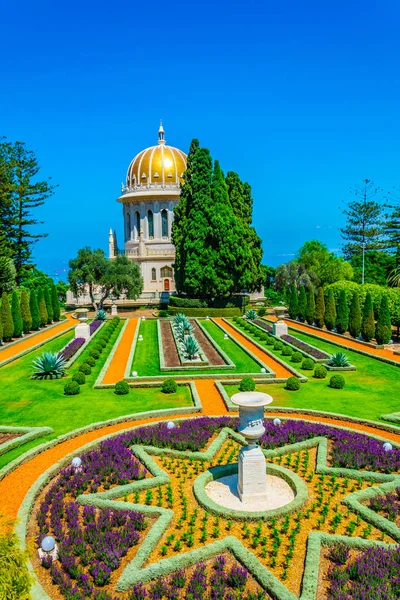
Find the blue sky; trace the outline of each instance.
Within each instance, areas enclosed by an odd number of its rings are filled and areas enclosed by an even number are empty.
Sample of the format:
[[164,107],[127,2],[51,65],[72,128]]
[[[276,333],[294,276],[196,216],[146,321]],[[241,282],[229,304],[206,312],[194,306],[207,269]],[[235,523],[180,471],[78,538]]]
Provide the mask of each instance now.
[[43,176],[51,175],[59,189],[39,212],[49,237],[36,245],[35,256],[40,267],[49,271],[63,267],[82,245],[107,248],[109,226],[116,228],[122,241],[121,206],[115,202],[129,162],[140,149],[156,143],[159,120],[162,116],[168,143],[187,151],[192,137],[198,137],[225,170],[235,170],[253,187],[255,227],[263,239],[264,263],[276,265],[289,259],[304,241],[317,237],[334,249],[340,249],[341,204],[349,199],[349,187],[368,177],[386,190],[400,185],[399,36],[400,3],[393,1],[275,1],[163,2],[93,1],[63,3],[16,0],[3,4],[0,28],[0,133],[12,140],[26,141],[39,155]]

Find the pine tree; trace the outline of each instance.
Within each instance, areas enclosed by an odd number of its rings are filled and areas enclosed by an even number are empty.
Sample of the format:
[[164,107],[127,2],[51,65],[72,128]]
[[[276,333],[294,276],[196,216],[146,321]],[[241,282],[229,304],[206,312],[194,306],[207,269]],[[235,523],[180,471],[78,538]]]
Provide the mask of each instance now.
[[297,318],[298,312],[298,294],[295,286],[293,285],[291,289],[289,304],[289,308],[288,310],[290,318],[295,319]]
[[388,302],[388,297],[385,293],[382,297],[379,310],[377,323],[375,335],[377,344],[381,345],[388,344],[392,336],[392,328]]
[[51,298],[53,313],[53,320],[57,322],[58,321],[60,321],[60,306],[58,294],[56,285],[53,283],[51,286]]
[[44,286],[44,299],[45,301],[48,318],[47,319],[47,324],[51,324],[53,320],[53,310],[50,292],[48,286]]
[[199,140],[193,138],[188,155],[186,169],[183,175],[183,184],[181,188],[180,199],[178,204],[174,209],[174,220],[172,224],[172,242],[175,247],[174,275],[176,288],[179,294],[184,290],[186,259],[185,243],[187,232],[187,218],[192,206],[193,194],[192,184],[193,170],[193,160],[195,155],[199,149]]
[[32,319],[27,290],[24,287],[21,292],[21,304],[20,302],[21,310],[21,314],[23,327],[23,331],[25,334],[29,333],[32,328]]
[[37,298],[39,313],[40,327],[45,327],[48,321],[48,315],[45,301],[44,296],[44,291],[42,287],[38,288]]
[[324,324],[325,308],[325,304],[323,288],[319,287],[317,293],[315,317],[316,326],[322,328]]
[[343,334],[347,331],[349,323],[349,311],[345,289],[341,290],[339,295],[337,312],[336,327],[338,333]]
[[314,290],[312,286],[310,286],[307,291],[307,301],[306,316],[306,320],[309,325],[313,325],[315,321],[315,315],[316,311],[315,302],[315,295]]
[[301,284],[299,293],[298,312],[299,321],[304,322],[306,318],[307,308],[307,298],[305,288],[305,286]]
[[357,292],[355,292],[352,297],[349,316],[349,324],[348,329],[351,336],[355,338],[359,337],[361,330],[361,311],[360,306],[359,297]]
[[29,304],[32,321],[32,324],[31,329],[34,331],[38,330],[40,326],[40,317],[38,304],[36,291],[31,289],[29,299]]
[[328,292],[326,305],[324,319],[325,325],[328,331],[334,330],[336,323],[336,310],[334,294],[332,289],[329,289]]
[[3,291],[2,297],[2,301],[1,305],[0,316],[2,324],[3,332],[3,341],[11,341],[14,333],[14,328],[11,309],[7,293]]
[[371,294],[368,292],[365,299],[362,316],[361,331],[362,339],[367,342],[371,341],[374,337],[375,333],[375,325],[373,305]]
[[21,337],[23,329],[23,325],[21,313],[20,303],[17,291],[15,289],[12,294],[12,318],[13,322],[14,332],[13,336],[18,338]]

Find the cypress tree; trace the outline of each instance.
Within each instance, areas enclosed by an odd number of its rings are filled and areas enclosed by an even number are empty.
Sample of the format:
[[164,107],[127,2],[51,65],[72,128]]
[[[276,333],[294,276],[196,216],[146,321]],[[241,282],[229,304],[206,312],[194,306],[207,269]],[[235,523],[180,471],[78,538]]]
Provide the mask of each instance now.
[[21,337],[23,329],[23,325],[21,313],[20,302],[16,290],[14,290],[12,294],[12,315],[14,331],[13,337]]
[[298,315],[300,322],[304,322],[306,318],[307,308],[307,297],[306,295],[305,286],[301,284],[300,288],[298,306]]
[[3,341],[11,341],[14,333],[14,328],[11,309],[7,293],[3,291],[2,297],[2,301],[0,315],[2,324],[3,332]]
[[53,313],[53,320],[56,321],[60,321],[60,307],[58,295],[56,285],[53,283],[51,287],[51,298]]
[[51,298],[50,293],[48,286],[44,286],[44,298],[46,306],[47,314],[47,324],[51,324],[53,320],[53,311]]
[[37,297],[39,312],[40,327],[45,327],[47,323],[48,319],[48,315],[46,307],[46,305],[44,297],[44,292],[42,287],[39,287],[38,290]]
[[40,325],[40,319],[39,310],[36,291],[31,289],[29,299],[29,304],[32,321],[32,324],[31,329],[35,331],[39,329]]
[[388,302],[388,297],[385,293],[381,300],[378,316],[376,331],[375,335],[377,344],[381,345],[389,343],[392,335],[392,328]]
[[32,319],[27,290],[23,287],[21,294],[21,304],[20,302],[23,328],[23,332],[26,334],[29,333],[32,328]]
[[365,299],[362,316],[361,331],[362,339],[367,342],[371,341],[374,337],[375,333],[375,325],[373,305],[371,294],[368,292]]
[[0,317],[0,345],[2,345],[3,341],[3,329],[1,319]]
[[332,289],[329,289],[327,299],[324,319],[325,325],[328,331],[333,330],[336,324],[336,310],[334,294]]
[[317,326],[321,328],[322,328],[324,324],[325,308],[325,303],[323,289],[324,288],[320,287],[317,292],[316,306],[315,315],[315,321]]
[[344,289],[340,291],[338,302],[337,317],[336,322],[336,326],[338,333],[343,334],[347,331],[349,324],[349,310],[347,302],[346,292]]
[[307,301],[306,316],[306,320],[309,325],[313,325],[315,320],[315,314],[316,310],[315,305],[315,295],[313,287],[312,288],[311,284],[307,291]]
[[298,312],[298,296],[297,291],[295,285],[293,285],[291,289],[289,304],[289,306],[288,310],[290,318],[295,319],[297,318]]
[[359,337],[361,330],[361,313],[360,306],[359,297],[357,292],[355,292],[352,297],[349,316],[349,324],[348,329],[351,336],[355,338]]

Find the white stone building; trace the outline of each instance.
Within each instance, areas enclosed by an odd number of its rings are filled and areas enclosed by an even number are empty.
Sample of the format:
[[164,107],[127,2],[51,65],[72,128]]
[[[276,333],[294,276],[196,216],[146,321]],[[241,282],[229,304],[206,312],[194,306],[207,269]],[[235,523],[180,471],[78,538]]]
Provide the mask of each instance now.
[[175,257],[175,249],[171,240],[171,231],[174,207],[179,203],[182,176],[186,168],[187,155],[180,150],[166,144],[162,124],[160,124],[158,135],[158,144],[143,150],[131,161],[127,171],[126,184],[122,186],[122,195],[116,200],[121,203],[124,222],[124,249],[118,249],[116,234],[110,228],[109,239],[109,258],[113,259],[119,254],[124,254],[139,265],[144,281],[142,300],[158,299],[161,295],[176,291],[172,264]]

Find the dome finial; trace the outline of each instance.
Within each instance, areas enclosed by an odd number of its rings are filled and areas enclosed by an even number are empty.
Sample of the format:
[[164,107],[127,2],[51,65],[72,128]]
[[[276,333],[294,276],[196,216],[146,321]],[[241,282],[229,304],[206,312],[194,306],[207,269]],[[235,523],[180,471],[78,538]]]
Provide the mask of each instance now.
[[165,136],[163,127],[161,118],[160,121],[160,126],[158,132],[158,144],[165,144]]

